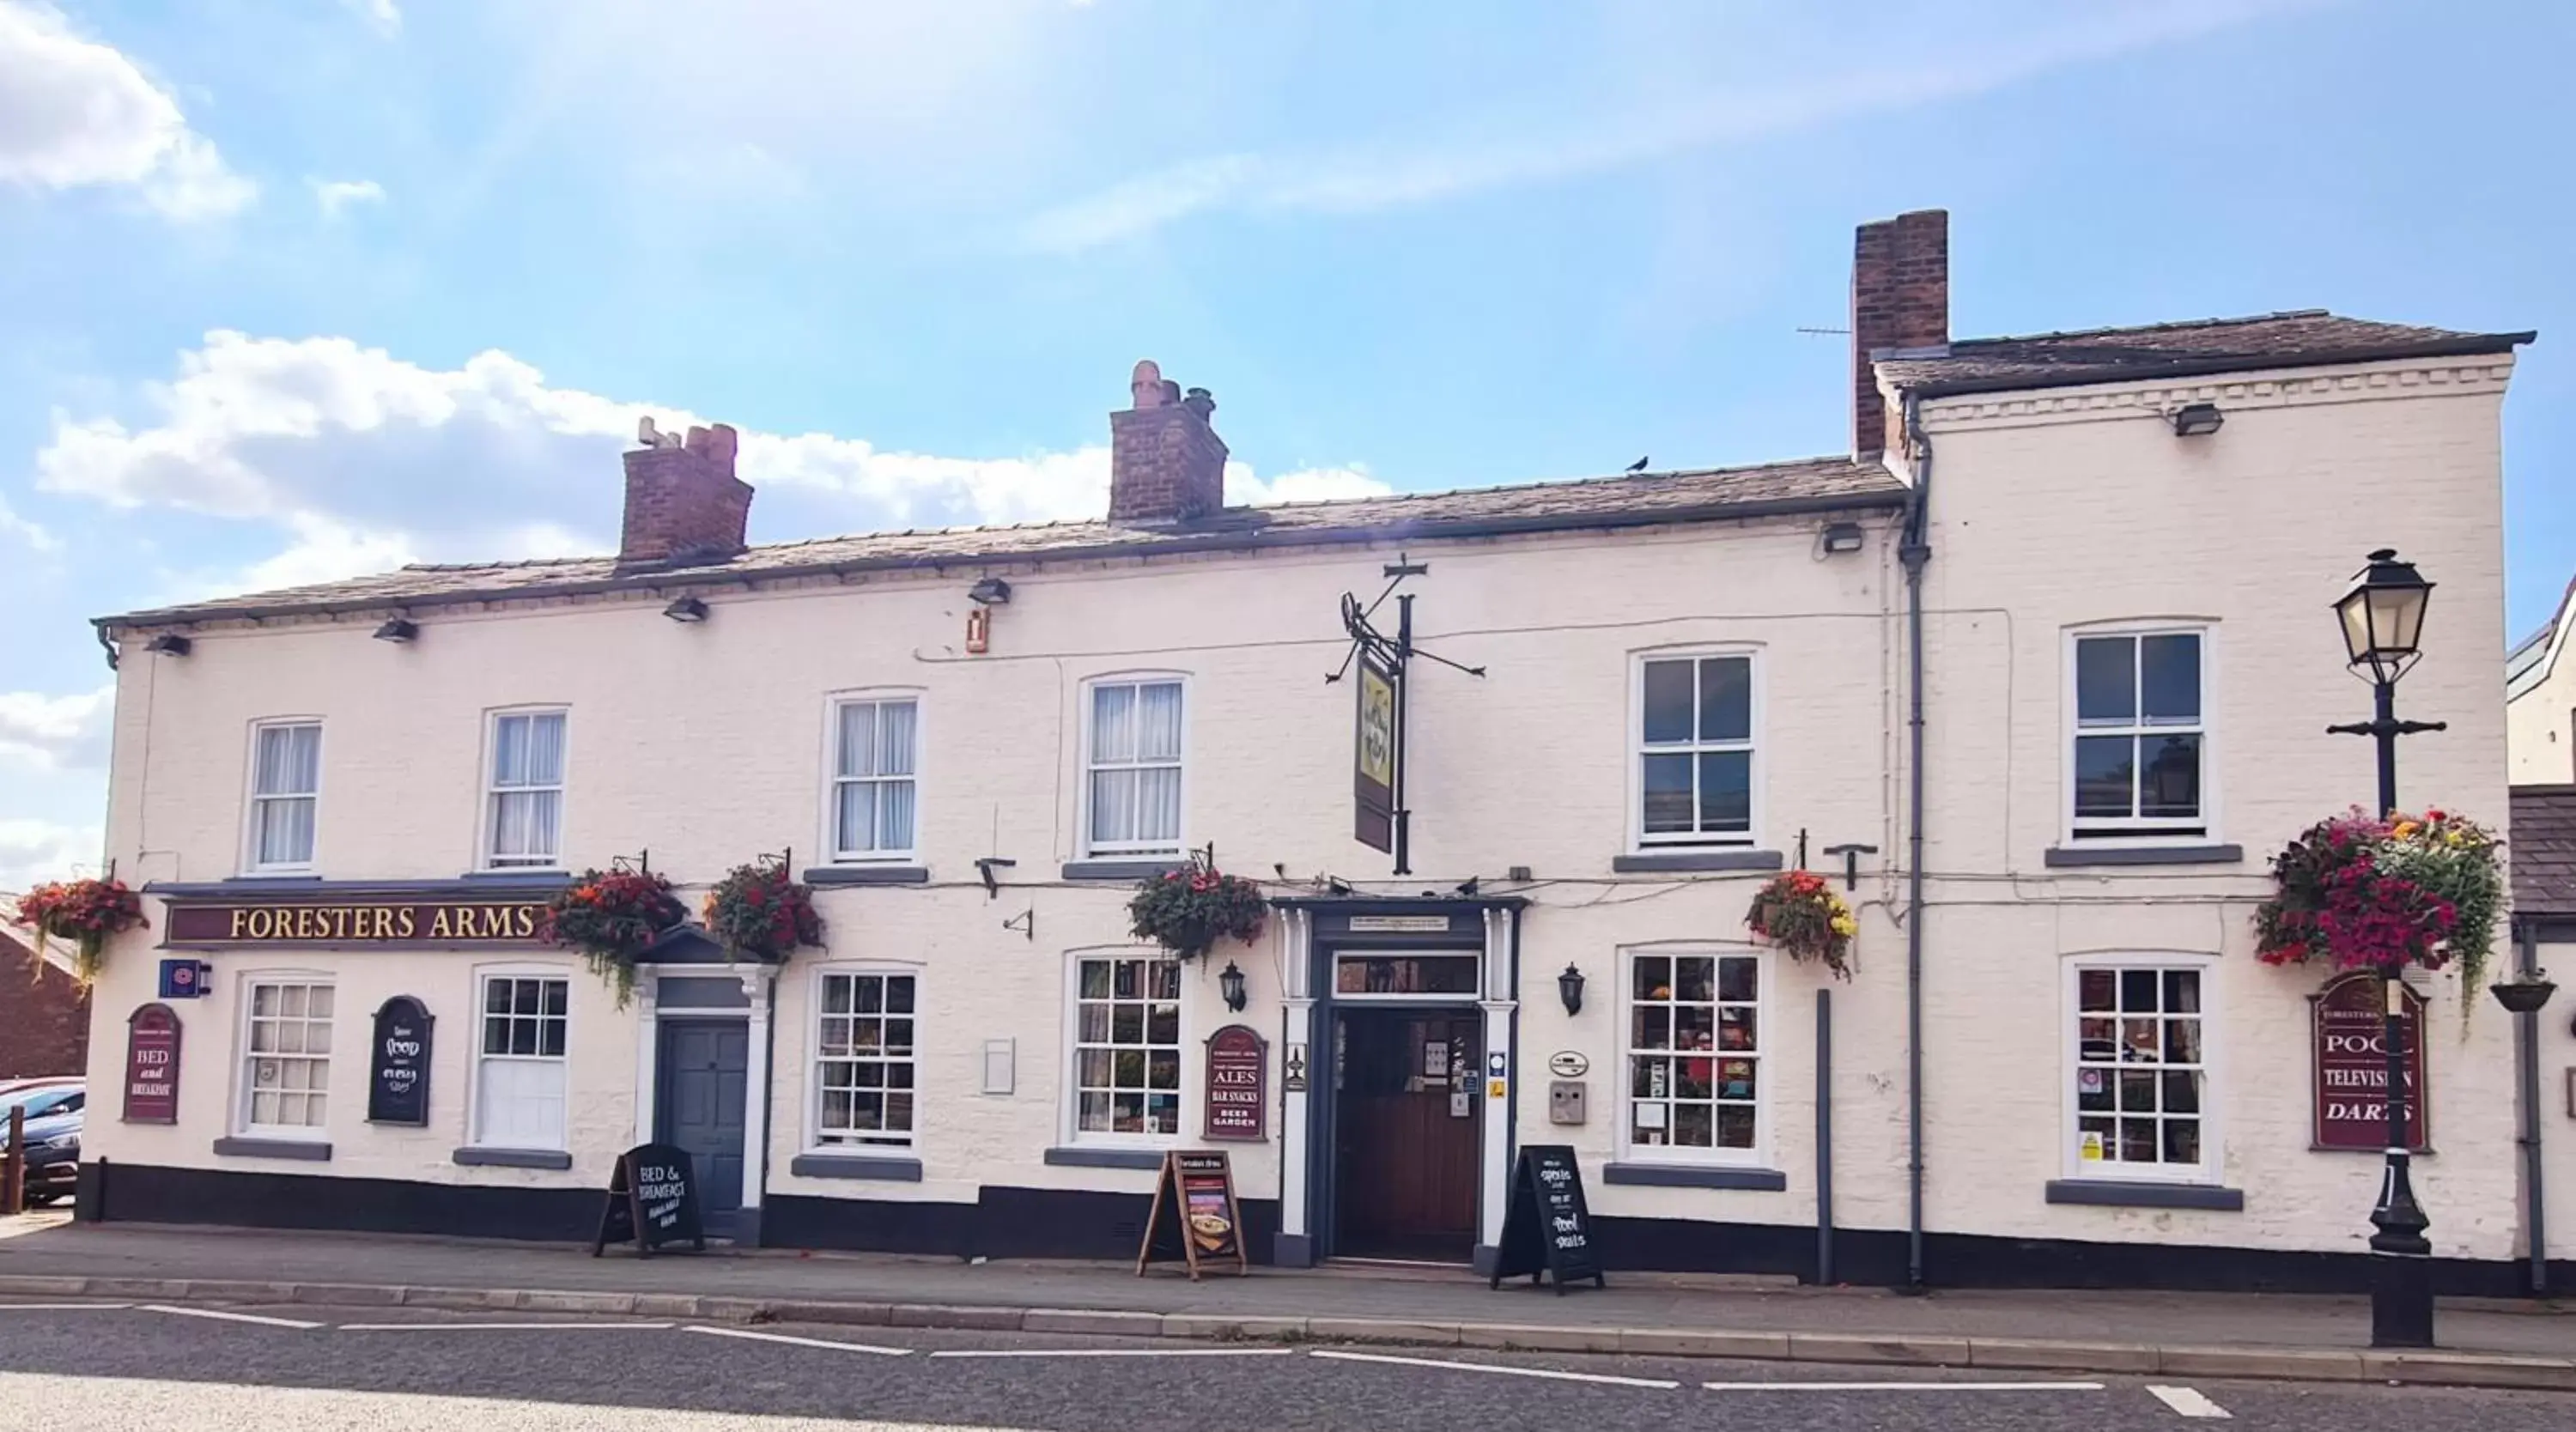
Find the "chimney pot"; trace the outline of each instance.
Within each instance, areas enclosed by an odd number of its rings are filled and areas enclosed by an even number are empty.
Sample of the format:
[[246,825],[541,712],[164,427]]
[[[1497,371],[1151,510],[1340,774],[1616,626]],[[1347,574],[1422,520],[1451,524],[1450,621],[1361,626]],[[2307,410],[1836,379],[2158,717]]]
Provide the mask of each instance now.
[[1856,230],[1851,287],[1851,320],[1854,457],[1863,460],[1879,456],[1893,444],[1899,415],[1889,410],[1878,386],[1872,355],[1893,349],[1933,349],[1949,342],[1949,312],[1946,210],[1911,211],[1892,219],[1863,224]]
[[623,566],[672,566],[727,559],[745,550],[748,510],[754,489],[734,475],[740,437],[730,425],[689,428],[679,446],[652,445],[624,453],[625,501],[619,564]]
[[1214,401],[1206,389],[1190,389],[1185,399],[1178,383],[1163,378],[1158,365],[1147,359],[1136,364],[1131,380],[1132,408],[1110,414],[1112,429],[1110,519],[1125,522],[1182,522],[1219,510],[1223,505],[1223,474],[1229,450],[1210,425]]

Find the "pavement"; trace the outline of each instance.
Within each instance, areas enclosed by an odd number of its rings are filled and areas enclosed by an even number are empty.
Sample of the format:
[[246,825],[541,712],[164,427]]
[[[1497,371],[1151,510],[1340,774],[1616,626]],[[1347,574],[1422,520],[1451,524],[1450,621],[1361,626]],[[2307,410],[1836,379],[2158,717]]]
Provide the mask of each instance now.
[[1537,1350],[1568,1353],[1749,1358],[1812,1364],[1874,1364],[2576,1389],[2576,1314],[2538,1304],[2445,1303],[2435,1353],[2369,1352],[2367,1300],[2357,1298],[2085,1292],[1942,1292],[1924,1297],[1735,1280],[1612,1275],[1609,1289],[1578,1288],[1563,1296],[1515,1282],[1497,1291],[1462,1271],[1256,1271],[1190,1282],[1175,1270],[1138,1278],[1129,1264],[936,1260],[765,1251],[591,1258],[585,1248],[462,1240],[67,1222],[56,1212],[0,1223],[0,1297],[131,1298],[168,1302],[513,1310],[1033,1333]]
[[1565,1428],[1647,1426],[1694,1432],[1793,1432],[1824,1425],[1906,1432],[2155,1432],[2185,1419],[2229,1418],[2286,1432],[2560,1432],[2570,1401],[2550,1392],[1917,1368],[1840,1368],[1658,1356],[1334,1344],[1178,1343],[1171,1339],[938,1329],[458,1312],[428,1309],[0,1300],[0,1430],[105,1427],[131,1432],[216,1428],[587,1432],[798,1432],[829,1427],[914,1432],[957,1427],[1030,1432],[1208,1432],[1208,1428],[1374,1432],[1393,1427],[1473,1428],[1478,1432],[1565,1432]]

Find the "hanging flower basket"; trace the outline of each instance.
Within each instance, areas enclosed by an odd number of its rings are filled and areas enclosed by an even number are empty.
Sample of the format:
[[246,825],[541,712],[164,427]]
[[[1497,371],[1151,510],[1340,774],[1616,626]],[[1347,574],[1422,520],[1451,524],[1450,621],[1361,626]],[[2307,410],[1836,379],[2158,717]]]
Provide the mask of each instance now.
[[1839,979],[1851,978],[1850,952],[1857,925],[1853,912],[1823,877],[1802,869],[1780,873],[1756,893],[1745,920],[1755,935],[1800,961],[1818,960]]
[[2377,818],[2356,808],[2309,828],[2271,860],[2276,893],[2255,912],[2259,958],[2271,964],[2322,963],[2340,970],[2365,969],[2395,976],[2411,966],[2435,971],[2458,959],[2466,988],[2477,986],[2491,954],[2495,921],[2503,902],[2504,885],[2495,835],[2475,822],[2439,810]]
[[784,860],[764,860],[735,867],[714,886],[703,902],[702,919],[730,958],[751,957],[768,963],[782,960],[797,947],[821,945],[823,923],[815,908],[810,887],[792,879]]
[[668,880],[647,870],[584,871],[549,901],[536,933],[545,943],[581,950],[592,972],[614,985],[620,1009],[628,1003],[634,986],[636,956],[661,935],[684,920],[687,912]]
[[1258,883],[1253,880],[1221,873],[1203,859],[1195,855],[1187,866],[1141,883],[1129,905],[1133,934],[1140,938],[1153,940],[1184,961],[1203,955],[1221,938],[1248,942],[1258,936],[1266,921],[1267,905]]
[[85,988],[94,982],[100,969],[105,941],[121,932],[146,925],[138,894],[116,879],[80,879],[39,885],[18,899],[19,916],[37,931],[37,955],[45,954],[49,940],[61,939],[73,947],[75,979]]

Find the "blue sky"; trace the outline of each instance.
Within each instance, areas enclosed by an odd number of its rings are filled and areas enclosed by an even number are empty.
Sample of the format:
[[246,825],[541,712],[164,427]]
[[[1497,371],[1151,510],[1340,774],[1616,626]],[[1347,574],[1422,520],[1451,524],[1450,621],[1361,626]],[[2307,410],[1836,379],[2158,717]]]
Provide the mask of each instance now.
[[1139,356],[1215,393],[1243,499],[1443,487],[1831,452],[1845,443],[1843,340],[1796,331],[1843,323],[1851,226],[1918,206],[1952,211],[1953,329],[1959,337],[2308,307],[2469,329],[2540,329],[2506,409],[2511,625],[2542,621],[2576,561],[2576,508],[2561,497],[2576,436],[2576,195],[2564,181],[2576,15],[2553,0],[2283,0],[1332,4],[989,0],[821,5],[787,0],[0,0],[0,704],[0,889],[97,861],[108,676],[85,622],[103,611],[428,561],[600,551],[614,543],[620,451],[639,411],[741,426],[758,541],[891,526],[1093,515],[1104,506],[1106,420]]

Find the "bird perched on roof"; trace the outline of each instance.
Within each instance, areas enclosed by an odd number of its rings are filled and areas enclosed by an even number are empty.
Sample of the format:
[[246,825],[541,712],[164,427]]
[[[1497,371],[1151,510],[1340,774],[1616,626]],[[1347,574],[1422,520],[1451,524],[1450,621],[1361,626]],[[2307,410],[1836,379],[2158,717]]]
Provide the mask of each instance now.
[[1648,465],[1649,457],[1642,456],[1624,470],[1629,473],[1641,473],[1645,471]]

